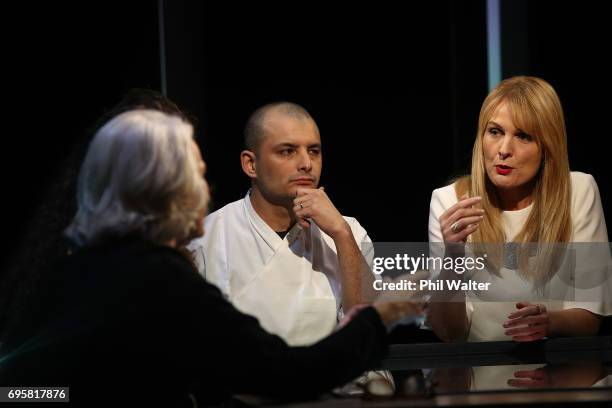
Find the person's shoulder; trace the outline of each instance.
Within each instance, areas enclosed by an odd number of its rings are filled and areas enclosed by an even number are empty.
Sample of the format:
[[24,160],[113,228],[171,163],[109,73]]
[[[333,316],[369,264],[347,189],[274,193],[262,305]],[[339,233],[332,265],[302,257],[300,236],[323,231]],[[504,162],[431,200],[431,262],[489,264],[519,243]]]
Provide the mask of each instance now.
[[598,193],[598,189],[597,184],[594,178],[591,174],[581,172],[573,171],[570,174],[572,194],[572,202],[575,204],[579,204],[585,201],[585,200],[592,201]]
[[458,202],[456,190],[456,186],[457,182],[452,183],[447,185],[433,190],[430,205],[436,207],[440,206],[446,209],[450,207]]
[[[240,213],[244,211],[244,198],[230,203],[211,213],[206,216],[204,222],[204,229],[205,233],[203,236],[193,239],[187,246],[188,250],[192,251],[199,247],[203,246],[215,236],[222,232],[227,224],[226,220],[234,220],[238,219]],[[218,239],[218,236],[213,239]]]
[[347,216],[342,215],[344,216],[343,217],[348,224],[354,236],[359,239],[363,239],[367,234],[366,230],[359,222],[355,217]]
[[119,279],[126,280],[155,279],[160,276],[164,277],[169,269],[191,270],[192,266],[186,258],[176,250],[170,247],[146,241],[146,240],[128,237],[81,249],[66,258],[62,265],[62,269],[79,273],[86,270],[93,277],[106,277],[110,280]]
[[571,187],[572,192],[571,197],[572,205],[574,212],[579,211],[582,209],[590,209],[593,205],[595,203],[600,200],[598,187],[594,177],[590,174],[573,171],[570,173]]
[[594,178],[591,174],[575,171],[570,172],[570,177],[572,188],[575,192],[579,192],[586,191],[593,188],[597,186],[596,182]]
[[571,201],[572,221],[574,225],[573,237],[572,238],[574,242],[608,242],[608,238],[601,199],[597,183],[592,175],[579,172],[571,172]]
[[358,226],[361,227],[361,225],[355,217],[347,216],[343,215],[343,217],[348,224],[352,227],[354,226]]
[[145,273],[149,274],[153,271],[158,271],[163,274],[170,269],[188,271],[192,271],[193,267],[185,255],[178,250],[169,246],[144,241],[136,243],[136,248],[125,250],[126,256],[133,262],[142,265],[142,269],[148,271]]
[[205,225],[213,224],[220,221],[227,217],[232,217],[238,212],[243,211],[244,207],[244,198],[229,203],[217,210],[207,215],[205,219]]
[[455,182],[445,186],[434,189],[432,193],[432,196],[445,197],[455,197],[456,199],[456,190],[455,188],[456,184]]

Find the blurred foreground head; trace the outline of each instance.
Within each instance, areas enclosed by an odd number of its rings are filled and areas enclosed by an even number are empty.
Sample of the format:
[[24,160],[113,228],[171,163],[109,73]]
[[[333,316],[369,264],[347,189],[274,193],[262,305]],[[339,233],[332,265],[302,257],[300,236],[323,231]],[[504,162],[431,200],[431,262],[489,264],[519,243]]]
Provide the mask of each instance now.
[[117,115],[98,130],[91,143],[80,171],[77,190],[77,214],[65,233],[78,246],[97,244],[111,239],[130,235],[161,244],[182,244],[201,233],[201,226],[209,200],[208,187],[203,177],[205,166],[193,137],[193,126],[182,118],[152,110],[133,110]]

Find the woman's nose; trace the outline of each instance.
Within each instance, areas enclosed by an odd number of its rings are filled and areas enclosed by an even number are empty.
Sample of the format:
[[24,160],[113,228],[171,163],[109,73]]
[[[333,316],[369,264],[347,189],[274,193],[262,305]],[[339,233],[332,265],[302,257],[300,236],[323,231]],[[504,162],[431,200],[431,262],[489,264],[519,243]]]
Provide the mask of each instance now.
[[502,141],[499,147],[498,156],[499,154],[500,159],[505,159],[511,156],[512,154],[512,138],[508,136],[505,136]]

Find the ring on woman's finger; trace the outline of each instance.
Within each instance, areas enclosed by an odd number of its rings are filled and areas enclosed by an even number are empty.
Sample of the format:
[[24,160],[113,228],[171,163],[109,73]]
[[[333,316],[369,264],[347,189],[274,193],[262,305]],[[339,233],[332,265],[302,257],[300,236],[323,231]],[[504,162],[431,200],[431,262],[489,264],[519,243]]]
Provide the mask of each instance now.
[[452,224],[450,228],[453,233],[454,233],[458,232],[460,225],[460,221],[458,220]]
[[304,209],[304,207],[302,203],[299,203],[301,209]]
[[541,308],[542,307],[538,304],[534,305],[536,306],[536,314],[538,315],[542,313]]

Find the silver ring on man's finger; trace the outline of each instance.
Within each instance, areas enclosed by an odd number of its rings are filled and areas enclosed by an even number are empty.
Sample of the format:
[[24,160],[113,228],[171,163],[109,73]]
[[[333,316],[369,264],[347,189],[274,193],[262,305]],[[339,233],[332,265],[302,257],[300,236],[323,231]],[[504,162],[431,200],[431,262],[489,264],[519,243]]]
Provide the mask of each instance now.
[[461,222],[457,221],[453,223],[450,228],[453,233],[457,233],[459,229],[460,223]]

